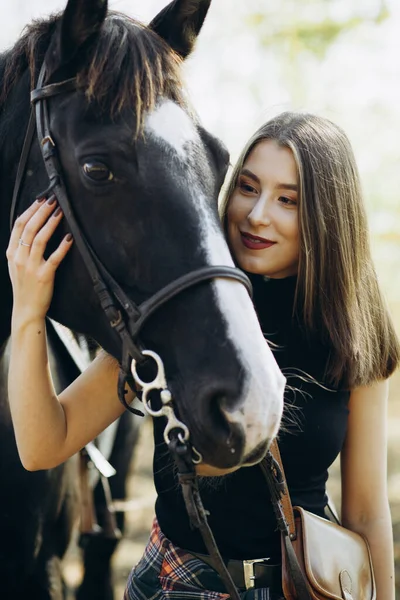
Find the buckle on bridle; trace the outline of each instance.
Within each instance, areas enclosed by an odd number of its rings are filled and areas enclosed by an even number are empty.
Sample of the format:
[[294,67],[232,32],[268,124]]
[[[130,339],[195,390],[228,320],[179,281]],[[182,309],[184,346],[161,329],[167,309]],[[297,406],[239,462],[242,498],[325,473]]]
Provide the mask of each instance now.
[[261,558],[263,559],[243,560],[244,579],[245,585],[246,590],[255,589],[255,582],[256,578],[255,573],[255,565],[258,563],[263,563],[269,560],[269,558]]
[[54,148],[55,148],[55,144],[51,136],[49,134],[42,139],[41,144],[43,147],[47,144],[49,144]]
[[120,310],[118,310],[116,314],[116,315],[115,319],[111,320],[110,323],[111,327],[114,328],[118,327],[122,322],[123,318]]

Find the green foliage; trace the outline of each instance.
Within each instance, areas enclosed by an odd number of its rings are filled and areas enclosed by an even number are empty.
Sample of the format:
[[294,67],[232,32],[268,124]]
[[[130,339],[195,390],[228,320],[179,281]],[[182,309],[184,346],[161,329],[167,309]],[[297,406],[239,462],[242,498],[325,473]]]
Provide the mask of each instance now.
[[303,49],[310,51],[319,58],[323,58],[326,52],[342,33],[349,31],[360,25],[362,21],[359,17],[355,17],[343,23],[336,22],[330,19],[326,19],[318,23],[299,23],[298,27],[291,30],[289,34],[293,41]]
[[329,49],[341,35],[354,30],[366,23],[372,23],[378,25],[387,19],[390,15],[388,8],[383,0],[378,13],[373,17],[354,15],[344,20],[336,20],[325,14],[329,11],[326,3],[321,0],[314,1],[317,9],[314,14],[320,15],[319,19],[311,19],[308,12],[308,19],[300,10],[286,11],[282,14],[282,19],[275,13],[256,12],[250,15],[247,19],[248,26],[256,30],[256,34],[264,47],[275,46],[280,43],[293,50],[295,48],[296,52],[305,51],[312,53],[319,59],[323,58]]

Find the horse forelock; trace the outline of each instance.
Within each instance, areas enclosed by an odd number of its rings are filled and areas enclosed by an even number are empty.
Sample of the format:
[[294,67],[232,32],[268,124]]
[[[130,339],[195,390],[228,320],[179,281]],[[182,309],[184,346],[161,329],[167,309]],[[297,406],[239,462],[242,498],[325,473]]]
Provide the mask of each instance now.
[[[110,11],[99,33],[86,50],[85,60],[80,61],[76,75],[78,87],[85,93],[89,103],[95,103],[102,113],[114,118],[125,109],[132,110],[136,116],[136,135],[140,134],[143,128],[146,114],[154,109],[160,98],[168,98],[182,106],[187,106],[180,76],[181,60],[160,37],[151,30],[137,21],[120,13]],[[0,91],[0,109],[6,100],[10,92],[17,83],[25,70],[29,67],[31,74],[31,84],[33,88],[41,61],[61,18],[60,13],[45,20],[34,21],[12,48],[0,58],[0,74],[2,74],[2,83]]]
[[186,104],[180,77],[181,60],[158,35],[138,22],[119,13],[111,13],[105,22],[93,50],[91,59],[78,76],[78,84],[86,90],[86,95],[90,101],[94,100],[104,110],[113,117],[126,108],[132,109],[136,112],[137,133],[141,133],[145,120],[146,114],[152,111],[161,98],[168,98],[182,106]]

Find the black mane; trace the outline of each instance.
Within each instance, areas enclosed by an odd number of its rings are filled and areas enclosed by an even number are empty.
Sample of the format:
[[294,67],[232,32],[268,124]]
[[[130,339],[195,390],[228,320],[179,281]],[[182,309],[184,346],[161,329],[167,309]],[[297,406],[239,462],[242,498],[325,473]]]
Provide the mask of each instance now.
[[[85,91],[88,101],[96,103],[104,112],[112,117],[118,114],[126,107],[130,107],[135,111],[139,131],[143,123],[144,114],[154,108],[158,98],[164,96],[184,105],[179,69],[181,60],[158,35],[137,21],[119,13],[110,11],[99,34],[86,50],[88,54],[87,59],[81,62],[81,66],[76,74],[78,85]],[[40,63],[62,16],[58,13],[45,20],[37,20],[27,27],[25,32],[12,48],[0,56],[0,110],[15,85],[26,70],[30,70],[32,88],[34,85]]]

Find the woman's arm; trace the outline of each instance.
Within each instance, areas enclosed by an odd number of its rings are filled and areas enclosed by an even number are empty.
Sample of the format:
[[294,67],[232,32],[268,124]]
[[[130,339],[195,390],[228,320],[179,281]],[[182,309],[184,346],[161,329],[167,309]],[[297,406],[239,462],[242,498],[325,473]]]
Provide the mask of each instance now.
[[350,412],[346,439],[341,455],[342,489],[342,522],[345,527],[366,537],[370,546],[377,588],[377,600],[395,600],[393,542],[391,517],[388,503],[387,484],[387,413],[388,381],[374,383],[370,386],[356,389],[351,393],[349,406]]
[[[102,353],[82,375],[57,398],[49,371],[45,333],[45,317],[52,297],[55,272],[71,246],[71,240],[65,238],[58,248],[46,261],[43,257],[46,245],[62,218],[62,213],[55,211],[56,202],[36,203],[32,205],[17,221],[13,229],[7,253],[14,297],[12,324],[10,370],[8,382],[10,406],[19,454],[26,469],[34,470],[51,468],[64,461],[96,436],[125,410],[117,398],[118,365],[115,360]],[[132,399],[132,395],[127,397],[128,402]]]

